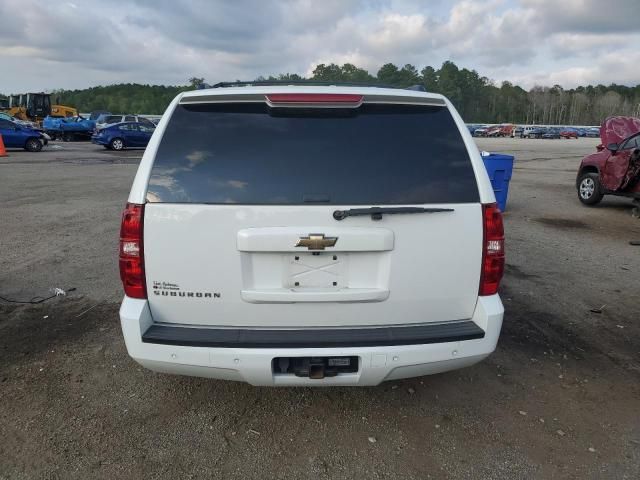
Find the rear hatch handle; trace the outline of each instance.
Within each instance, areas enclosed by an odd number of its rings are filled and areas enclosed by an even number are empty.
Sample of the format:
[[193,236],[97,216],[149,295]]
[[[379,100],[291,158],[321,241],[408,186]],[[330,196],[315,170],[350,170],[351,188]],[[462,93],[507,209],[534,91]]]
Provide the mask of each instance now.
[[356,208],[345,210],[335,210],[333,213],[333,218],[339,221],[351,216],[359,216],[370,215],[373,220],[381,220],[383,214],[407,214],[451,212],[455,210],[451,208],[434,208],[412,207],[372,207],[370,208]]

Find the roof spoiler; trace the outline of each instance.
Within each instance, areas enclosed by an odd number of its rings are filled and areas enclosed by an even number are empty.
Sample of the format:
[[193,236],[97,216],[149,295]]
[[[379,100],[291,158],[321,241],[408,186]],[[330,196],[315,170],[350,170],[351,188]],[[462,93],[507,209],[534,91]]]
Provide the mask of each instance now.
[[416,91],[426,92],[425,86],[418,84],[406,87],[400,87],[379,83],[354,82],[303,80],[257,80],[255,81],[247,81],[221,82],[211,85],[204,83],[199,85],[197,89],[222,88],[252,86],[291,86],[289,85],[328,86],[357,87],[371,87],[382,88],[401,89]]

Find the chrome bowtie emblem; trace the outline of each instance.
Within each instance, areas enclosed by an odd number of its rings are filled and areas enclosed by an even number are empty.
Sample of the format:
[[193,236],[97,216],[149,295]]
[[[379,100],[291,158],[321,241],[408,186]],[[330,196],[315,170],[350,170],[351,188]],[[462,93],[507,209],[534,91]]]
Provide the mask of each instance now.
[[306,247],[310,250],[323,250],[327,247],[333,247],[336,243],[339,237],[327,237],[323,234],[310,234],[306,237],[300,237],[295,246],[298,247]]

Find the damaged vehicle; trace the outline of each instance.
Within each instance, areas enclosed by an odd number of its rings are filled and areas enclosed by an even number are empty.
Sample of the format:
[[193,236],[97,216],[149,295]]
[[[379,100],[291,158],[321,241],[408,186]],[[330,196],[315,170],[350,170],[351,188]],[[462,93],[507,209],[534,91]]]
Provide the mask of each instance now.
[[606,119],[600,127],[600,136],[603,144],[597,146],[597,152],[587,156],[581,161],[576,181],[576,186],[579,200],[585,205],[594,205],[600,202],[604,195],[610,195],[625,196],[640,201],[640,118],[618,116]]
[[79,139],[90,139],[95,127],[95,122],[82,116],[72,117],[56,117],[46,116],[42,123],[43,127],[48,135],[54,139],[61,139],[65,141],[71,141]]

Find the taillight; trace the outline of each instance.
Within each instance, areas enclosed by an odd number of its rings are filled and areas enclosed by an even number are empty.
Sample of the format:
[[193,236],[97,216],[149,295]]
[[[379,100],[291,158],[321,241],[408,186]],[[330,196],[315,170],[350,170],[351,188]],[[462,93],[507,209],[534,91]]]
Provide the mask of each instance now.
[[143,228],[144,208],[144,204],[134,204],[128,203],[125,208],[122,217],[120,236],[119,255],[119,261],[120,275],[126,295],[133,298],[147,299],[143,246]]
[[483,248],[481,278],[480,282],[479,295],[483,296],[496,294],[503,274],[505,261],[504,244],[504,232],[502,214],[500,210],[495,203],[491,204],[483,205],[483,227],[484,231],[483,240]]

